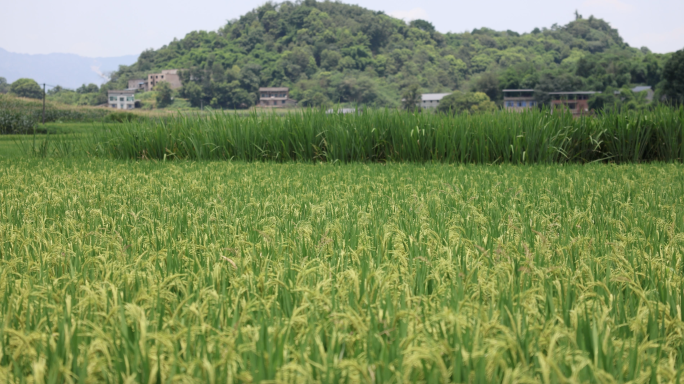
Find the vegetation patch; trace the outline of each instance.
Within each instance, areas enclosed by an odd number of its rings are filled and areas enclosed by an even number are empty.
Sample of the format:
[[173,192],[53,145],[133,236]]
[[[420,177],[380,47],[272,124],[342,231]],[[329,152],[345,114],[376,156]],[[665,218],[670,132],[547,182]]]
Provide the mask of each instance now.
[[438,114],[385,110],[367,110],[356,113],[327,113],[321,110],[309,110],[284,114],[256,114],[214,113],[202,115],[177,115],[161,120],[150,119],[117,125],[94,133],[87,148],[88,154],[121,159],[166,159],[323,162],[430,162],[498,164],[561,163],[606,161],[610,162],[677,161],[684,159],[684,108],[675,109],[662,106],[652,110],[632,111],[609,111],[593,116],[574,118],[568,113],[532,110],[522,113],[502,111],[484,114]]
[[182,381],[221,382],[427,382],[677,382],[684,366],[684,280],[682,232],[684,228],[684,171],[680,165],[491,166],[407,165],[343,165],[115,162],[100,160],[87,162],[57,161],[0,162],[0,379],[4,382],[171,382]]

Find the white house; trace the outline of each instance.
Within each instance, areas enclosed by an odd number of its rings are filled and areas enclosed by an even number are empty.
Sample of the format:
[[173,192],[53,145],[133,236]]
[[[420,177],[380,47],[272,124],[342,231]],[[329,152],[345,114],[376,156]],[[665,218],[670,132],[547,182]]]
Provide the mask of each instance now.
[[112,108],[119,109],[135,109],[135,90],[113,90],[108,92],[108,106]]
[[450,95],[452,93],[428,93],[426,94],[422,94],[422,100],[418,106],[423,109],[434,108],[438,107],[441,100],[446,96]]

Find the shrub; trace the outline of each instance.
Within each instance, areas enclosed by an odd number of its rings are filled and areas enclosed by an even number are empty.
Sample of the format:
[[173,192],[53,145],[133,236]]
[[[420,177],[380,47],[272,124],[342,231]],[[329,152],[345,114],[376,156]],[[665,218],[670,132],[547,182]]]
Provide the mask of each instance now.
[[141,117],[132,113],[126,112],[112,112],[106,116],[103,120],[105,122],[113,122],[117,123],[130,122],[135,121],[140,119]]
[[17,80],[11,84],[10,88],[10,92],[15,95],[20,97],[36,99],[43,99],[43,91],[39,85],[32,79],[23,78]]
[[17,111],[0,109],[0,134],[10,134],[27,133],[33,130],[35,125],[35,121],[27,115]]

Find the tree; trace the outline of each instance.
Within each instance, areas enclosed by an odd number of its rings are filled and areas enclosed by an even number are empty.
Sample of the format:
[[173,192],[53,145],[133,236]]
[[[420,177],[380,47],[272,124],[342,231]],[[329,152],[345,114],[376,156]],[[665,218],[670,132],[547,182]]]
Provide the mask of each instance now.
[[450,113],[454,114],[467,112],[472,114],[490,112],[496,111],[497,108],[495,103],[491,101],[489,97],[484,92],[469,92],[465,93],[457,91],[443,98],[438,107],[438,111],[446,113]]
[[480,92],[486,94],[490,100],[498,100],[499,98],[500,92],[498,76],[492,72],[485,72],[476,80],[475,85],[473,91]]
[[187,81],[182,87],[179,92],[181,96],[189,100],[191,106],[196,107],[200,107],[202,99],[202,90],[201,86],[196,83],[192,81]]
[[219,83],[225,81],[225,72],[223,67],[221,63],[217,61],[215,61],[212,66],[212,72],[211,77],[212,81]]
[[42,99],[43,95],[43,91],[39,85],[34,80],[26,78],[22,78],[12,83],[10,87],[10,92],[15,95],[21,97],[37,99]]
[[603,110],[607,110],[612,109],[615,104],[617,100],[613,87],[608,87],[605,91],[601,93],[593,94],[588,101],[588,105],[590,109],[598,111]]
[[664,81],[664,93],[669,99],[676,103],[684,103],[684,50],[676,51],[665,65],[662,76]]
[[417,19],[410,22],[410,26],[414,28],[417,28],[427,32],[435,32],[435,28],[433,24],[427,21],[421,19]]
[[157,107],[162,108],[166,107],[172,103],[172,99],[173,91],[170,86],[168,82],[162,81],[157,84],[154,88],[156,95]]
[[337,69],[339,63],[343,56],[339,52],[332,50],[324,50],[321,54],[321,68],[328,70],[333,70]]
[[63,92],[67,92],[69,90],[67,90],[62,87],[59,85],[47,90],[47,94],[48,96],[57,95]]
[[[471,91],[484,92],[495,102],[501,102],[501,88],[537,89],[541,92],[580,90],[602,91],[608,86],[618,89],[630,84],[648,84],[662,93],[661,78],[663,66],[671,55],[661,55],[627,46],[615,29],[603,20],[576,16],[569,24],[536,29],[529,34],[480,28],[471,32],[441,34],[427,21],[415,20],[408,23],[381,13],[339,2],[299,0],[265,4],[237,19],[229,21],[216,32],[195,31],[158,49],[143,52],[136,64],[121,67],[112,77],[113,90],[125,87],[127,80],[139,77],[156,68],[182,68],[183,85],[191,78],[204,89],[202,99],[207,106],[214,96],[213,84],[240,82],[241,88],[254,95],[260,86],[289,86],[292,96],[307,103],[324,102],[324,96],[334,103],[371,101],[375,106],[394,107],[400,106],[402,93],[411,82],[417,82],[425,91],[438,92],[468,84]],[[322,80],[317,86],[312,79]]]
[[86,85],[84,84],[76,90],[77,93],[82,94],[93,93],[97,93],[99,90],[98,85],[90,83],[92,84]]
[[411,112],[420,111],[420,104],[422,100],[422,96],[419,84],[415,83],[406,88],[406,89],[402,95],[402,107],[407,110]]
[[7,93],[9,90],[9,85],[7,82],[6,78],[2,77],[0,77],[0,93]]

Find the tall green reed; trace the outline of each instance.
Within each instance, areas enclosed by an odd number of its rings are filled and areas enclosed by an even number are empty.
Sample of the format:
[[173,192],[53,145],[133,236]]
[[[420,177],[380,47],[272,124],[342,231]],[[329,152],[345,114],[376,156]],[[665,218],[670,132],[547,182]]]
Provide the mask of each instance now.
[[585,162],[608,160],[619,162],[664,161],[682,161],[682,125],[684,110],[661,107],[651,111],[605,112],[593,117],[572,118],[570,114],[536,110],[523,113],[498,112],[493,114],[448,116],[443,114],[415,113],[386,110],[371,110],[356,114],[329,114],[319,110],[309,110],[282,115],[254,113],[248,116],[221,112],[204,116],[180,115],[163,120],[133,121],[102,130],[90,138],[88,152],[111,158],[135,158],[212,160],[233,159],[246,161],[353,162],[381,162],[390,161],[468,163],[503,163],[507,164]]

